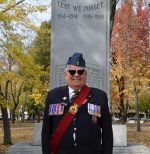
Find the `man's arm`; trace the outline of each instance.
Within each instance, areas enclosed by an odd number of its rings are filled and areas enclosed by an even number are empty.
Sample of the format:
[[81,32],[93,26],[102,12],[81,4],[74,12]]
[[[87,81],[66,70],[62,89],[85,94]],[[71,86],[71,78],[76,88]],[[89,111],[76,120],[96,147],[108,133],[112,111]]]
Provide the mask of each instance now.
[[46,104],[45,108],[43,121],[42,132],[42,150],[43,154],[50,154],[50,140],[52,132],[52,123],[51,123],[52,121],[49,115],[48,116],[49,108],[49,101],[51,101],[50,98],[50,92],[49,92],[46,99]]

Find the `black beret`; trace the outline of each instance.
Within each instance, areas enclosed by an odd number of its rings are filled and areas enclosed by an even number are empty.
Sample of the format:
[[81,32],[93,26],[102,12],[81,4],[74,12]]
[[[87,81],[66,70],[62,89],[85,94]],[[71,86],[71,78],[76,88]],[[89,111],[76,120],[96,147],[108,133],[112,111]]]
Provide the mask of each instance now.
[[68,60],[67,65],[74,65],[82,67],[86,67],[85,63],[85,59],[84,61],[82,53],[77,53],[77,52],[73,54]]

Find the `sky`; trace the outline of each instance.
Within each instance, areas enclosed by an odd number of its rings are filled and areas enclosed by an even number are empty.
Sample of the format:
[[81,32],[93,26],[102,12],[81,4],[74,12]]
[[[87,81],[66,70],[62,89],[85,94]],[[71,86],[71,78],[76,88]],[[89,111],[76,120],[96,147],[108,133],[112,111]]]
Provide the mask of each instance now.
[[37,13],[30,15],[30,17],[35,24],[39,26],[40,26],[41,22],[45,21],[49,21],[51,18],[51,0],[31,0],[33,1],[29,0],[26,0],[26,2],[31,3],[33,5],[49,5],[49,9],[46,11],[41,13]]
[[[29,3],[33,5],[49,5],[49,9],[45,12],[40,13],[36,13],[29,16],[29,17],[33,23],[37,25],[38,26],[40,26],[43,21],[49,21],[51,18],[51,1],[53,0],[24,0],[26,1],[22,2],[22,4]],[[29,33],[30,33],[30,37],[29,38],[31,39],[25,39],[24,41],[26,45],[31,44],[33,39],[34,39],[35,35],[35,33],[31,31]],[[4,54],[0,52],[0,60],[2,57],[3,55]],[[26,31],[24,31],[26,33],[23,33],[27,35],[25,35],[27,38],[28,33]],[[16,0],[16,2],[20,2],[22,0]],[[20,32],[21,34],[21,31],[19,28],[17,32]]]

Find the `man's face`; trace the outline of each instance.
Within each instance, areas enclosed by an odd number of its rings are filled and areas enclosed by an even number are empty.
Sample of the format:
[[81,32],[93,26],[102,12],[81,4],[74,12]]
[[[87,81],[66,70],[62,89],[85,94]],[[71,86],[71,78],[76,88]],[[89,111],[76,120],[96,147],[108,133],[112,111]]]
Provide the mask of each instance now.
[[87,72],[86,69],[85,71],[83,67],[79,67],[74,65],[67,65],[66,70],[64,75],[68,85],[73,89],[75,90],[76,89],[80,89],[84,86],[86,81]]

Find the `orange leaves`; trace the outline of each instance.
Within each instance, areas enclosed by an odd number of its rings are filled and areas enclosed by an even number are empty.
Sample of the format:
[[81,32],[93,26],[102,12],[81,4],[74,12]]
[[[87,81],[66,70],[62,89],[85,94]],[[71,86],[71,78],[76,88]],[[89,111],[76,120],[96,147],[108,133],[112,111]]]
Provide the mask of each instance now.
[[[140,5],[140,2],[139,5],[133,7],[133,5],[128,5],[122,4],[121,6],[116,12],[113,29],[111,41],[111,88],[111,94],[112,96],[116,95],[117,85],[118,87],[118,96],[120,95],[120,91],[119,90],[120,86],[124,86],[121,92],[123,95],[124,99],[134,100],[133,99],[133,83],[137,83],[141,82],[145,84],[146,84],[147,75],[146,74],[150,67],[150,63],[147,57],[148,55],[148,46],[149,48],[148,40],[149,34],[148,29],[148,12],[147,8]],[[122,85],[121,80],[122,76],[124,78],[124,82]],[[143,84],[139,85],[142,89]],[[113,96],[112,99],[114,99]]]

